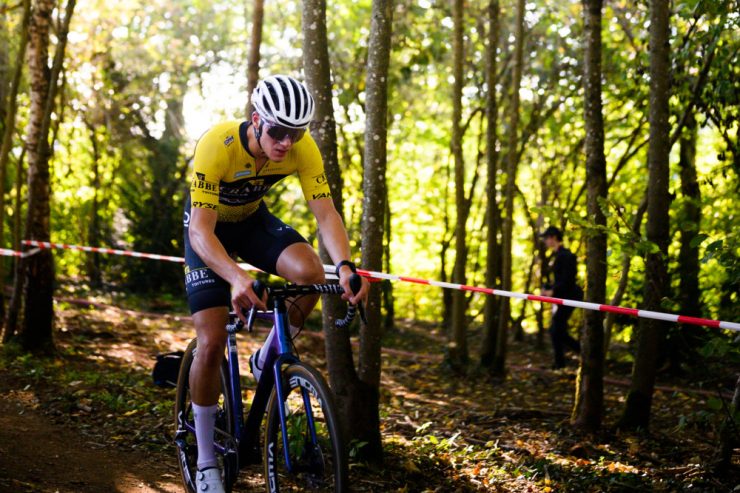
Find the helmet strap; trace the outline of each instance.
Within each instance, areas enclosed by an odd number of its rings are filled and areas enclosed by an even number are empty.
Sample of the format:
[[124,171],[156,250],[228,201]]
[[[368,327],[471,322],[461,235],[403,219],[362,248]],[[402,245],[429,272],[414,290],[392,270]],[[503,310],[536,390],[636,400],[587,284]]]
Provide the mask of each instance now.
[[260,117],[260,121],[259,126],[254,126],[253,124],[255,138],[256,138],[258,145],[260,149],[264,150],[261,143],[261,138],[263,130],[263,121]]

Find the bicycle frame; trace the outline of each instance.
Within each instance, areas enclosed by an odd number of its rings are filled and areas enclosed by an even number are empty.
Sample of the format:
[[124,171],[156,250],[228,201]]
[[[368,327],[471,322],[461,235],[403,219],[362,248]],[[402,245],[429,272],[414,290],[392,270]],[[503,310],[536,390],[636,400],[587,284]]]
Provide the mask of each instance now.
[[[286,299],[307,294],[342,294],[344,289],[337,284],[316,284],[307,286],[287,285],[281,288],[255,287],[255,291],[260,293],[267,288],[273,303],[272,311],[259,312],[252,308],[247,326],[250,331],[253,319],[271,320],[276,334],[269,347],[262,347],[265,357],[264,368],[273,370],[262,372],[248,413],[244,417],[236,335],[245,326],[231,314],[226,326],[227,336],[227,372],[225,384],[231,406],[230,412],[234,420],[233,435],[217,428],[216,433],[226,440],[219,440],[224,444],[213,442],[214,450],[235,466],[232,470],[234,474],[249,464],[254,463],[253,454],[261,455],[258,448],[261,424],[274,386],[278,404],[277,408],[286,470],[289,474],[296,472],[296,465],[291,461],[285,400],[290,391],[282,378],[284,366],[301,362],[293,350]],[[300,384],[301,395],[310,439],[314,447],[318,446],[316,423],[311,404],[311,388]],[[345,318],[334,322],[338,328],[348,327],[357,312],[366,324],[362,303],[355,305],[349,304]],[[180,425],[185,429],[178,429],[178,433],[185,432],[195,434],[195,426],[179,416]],[[354,293],[360,292],[362,281],[356,273],[350,279],[350,287]],[[268,469],[274,467],[273,449],[269,446],[266,458]],[[181,450],[183,444],[176,440]]]
[[[241,389],[235,326],[229,327],[227,361],[229,372],[229,389],[234,407],[233,412],[236,417],[235,437],[239,437],[238,444],[240,453],[248,453],[256,446],[262,420],[274,384],[279,403],[284,402],[286,394],[281,376],[283,366],[300,361],[292,351],[288,313],[284,299],[276,296],[272,312],[256,312],[256,318],[273,321],[277,336],[271,346],[263,349],[267,351],[263,368],[272,368],[272,372],[266,371],[262,374],[245,421],[241,396]],[[308,396],[302,391],[307,419],[313,444],[317,441],[314,421]],[[282,433],[283,446],[286,469],[293,473],[287,433]],[[286,421],[285,406],[281,405],[278,408],[281,429],[286,430]],[[216,449],[221,453],[228,453],[221,446]]]

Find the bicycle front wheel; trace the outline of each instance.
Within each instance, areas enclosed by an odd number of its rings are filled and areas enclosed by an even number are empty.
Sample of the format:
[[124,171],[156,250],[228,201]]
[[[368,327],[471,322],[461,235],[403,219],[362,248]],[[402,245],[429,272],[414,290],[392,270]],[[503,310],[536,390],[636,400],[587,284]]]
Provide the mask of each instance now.
[[[197,493],[195,489],[195,476],[197,469],[197,445],[194,430],[194,421],[189,381],[190,370],[197,350],[197,340],[193,338],[186,350],[181,365],[177,385],[175,405],[175,440],[178,463],[184,488],[189,493]],[[220,382],[221,392],[218,402],[218,409],[215,428],[214,443],[227,453],[218,454],[225,491],[230,492],[238,471],[238,460],[236,450],[236,442],[234,437],[235,423],[235,417],[232,411],[233,407],[228,389],[229,374],[225,358],[220,369]]]
[[[310,491],[347,492],[348,472],[347,461],[332,395],[323,377],[313,368],[301,363],[289,365],[282,374],[284,398],[282,405],[285,412],[286,430],[282,429],[279,413],[277,391],[273,389],[267,408],[266,436],[264,445],[266,488],[267,493],[276,493],[280,491]],[[284,437],[288,443],[286,452]]]

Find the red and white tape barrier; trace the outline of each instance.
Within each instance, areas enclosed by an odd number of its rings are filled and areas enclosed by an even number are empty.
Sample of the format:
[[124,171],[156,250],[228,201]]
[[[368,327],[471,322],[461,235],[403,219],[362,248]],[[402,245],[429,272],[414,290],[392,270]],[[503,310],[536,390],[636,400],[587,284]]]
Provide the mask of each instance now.
[[[716,320],[631,308],[529,294],[520,293],[489,288],[436,281],[358,269],[359,274],[368,278],[395,281],[433,286],[448,289],[476,292],[491,295],[572,307],[595,311],[610,312],[634,317],[651,319],[677,323],[740,331],[740,323]],[[168,256],[123,250],[27,240],[21,242],[27,246],[33,246],[39,249],[63,249],[119,255],[183,263],[184,259],[180,257]],[[331,265],[323,265],[325,271],[329,274],[334,274],[336,268]],[[14,255],[28,255],[32,252],[17,252],[9,250]],[[245,268],[251,270],[260,270],[247,264],[239,264]]]
[[[645,318],[678,323],[726,329],[740,332],[740,323],[707,319],[659,312],[572,300],[506,291],[496,289],[429,280],[358,269],[358,273],[366,277],[441,287],[442,288],[483,293],[490,295],[568,306],[595,311],[611,312],[641,318]],[[324,268],[334,272],[334,267],[325,265]]]
[[13,256],[21,258],[26,258],[31,256],[39,252],[41,248],[34,248],[28,251],[23,252],[4,248],[0,248],[0,256]]

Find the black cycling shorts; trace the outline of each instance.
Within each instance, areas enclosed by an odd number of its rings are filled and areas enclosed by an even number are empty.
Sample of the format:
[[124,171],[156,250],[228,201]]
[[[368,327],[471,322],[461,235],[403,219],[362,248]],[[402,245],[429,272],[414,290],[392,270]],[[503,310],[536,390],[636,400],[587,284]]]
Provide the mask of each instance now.
[[[301,234],[269,212],[263,201],[255,212],[245,220],[238,222],[218,222],[214,232],[232,258],[239,257],[245,262],[271,274],[276,274],[276,263],[281,253],[290,245],[307,241]],[[185,277],[185,284],[189,307],[192,314],[204,309],[223,306],[231,307],[230,284],[220,277],[204,263],[191,247],[189,236],[190,214],[190,200],[188,196],[184,213]]]

